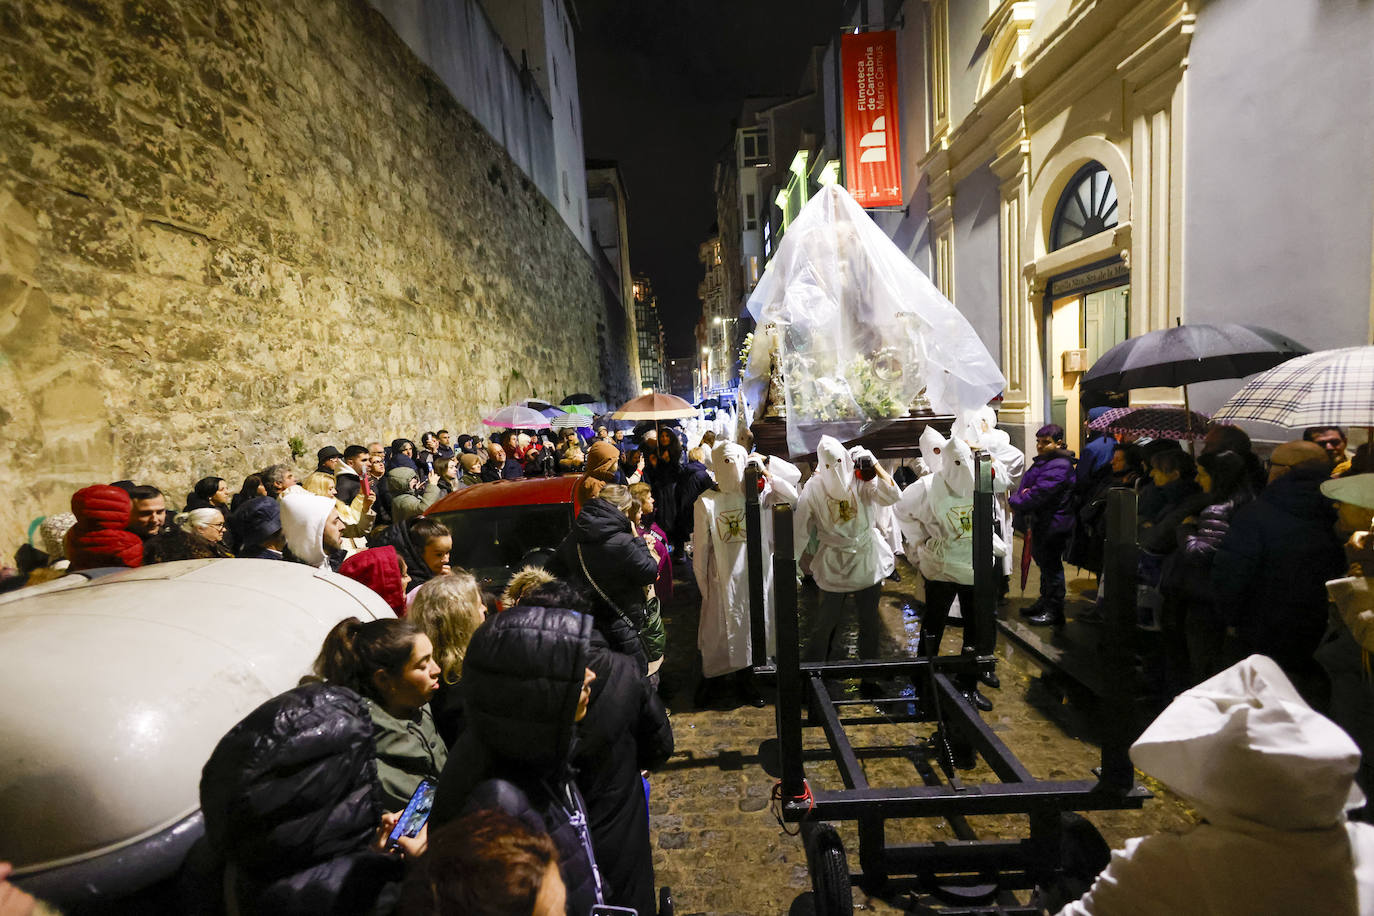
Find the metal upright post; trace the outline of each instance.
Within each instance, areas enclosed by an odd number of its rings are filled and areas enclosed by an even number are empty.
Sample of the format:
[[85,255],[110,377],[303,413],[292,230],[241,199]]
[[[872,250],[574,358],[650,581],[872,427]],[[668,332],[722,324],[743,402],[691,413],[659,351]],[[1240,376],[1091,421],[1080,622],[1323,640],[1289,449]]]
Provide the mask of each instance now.
[[803,688],[800,659],[796,564],[794,549],[793,514],[791,505],[780,505],[773,508],[774,554],[773,558],[777,637],[777,691],[776,716],[780,750],[782,793],[785,798],[796,798],[804,795],[804,781],[802,733],[802,706]]
[[1133,696],[1136,679],[1133,675],[1132,641],[1135,628],[1137,565],[1137,497],[1132,489],[1112,489],[1108,494],[1106,511],[1107,533],[1104,552],[1103,577],[1105,620],[1098,655],[1102,667],[1103,701],[1104,707],[1100,781],[1106,786],[1123,791],[1134,786],[1134,773],[1128,749],[1136,735]]
[[992,655],[995,650],[997,629],[996,612],[998,585],[993,548],[994,520],[993,462],[990,455],[980,450],[975,453],[975,489],[973,499],[973,552],[975,608],[961,609],[976,621],[977,637],[974,649],[978,655]]
[[747,567],[749,591],[751,650],[752,666],[757,669],[768,664],[765,599],[761,517],[759,500],[761,472],[755,465],[748,465],[745,471],[745,516]]

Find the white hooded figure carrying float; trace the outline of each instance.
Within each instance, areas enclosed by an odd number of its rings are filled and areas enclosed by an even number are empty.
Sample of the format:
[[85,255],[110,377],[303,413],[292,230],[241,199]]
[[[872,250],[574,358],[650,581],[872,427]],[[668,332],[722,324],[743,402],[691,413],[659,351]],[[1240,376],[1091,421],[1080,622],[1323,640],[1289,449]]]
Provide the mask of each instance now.
[[[905,489],[894,510],[907,547],[907,556],[919,569],[925,581],[925,609],[922,617],[918,654],[932,657],[939,654],[940,644],[952,604],[957,598],[964,613],[964,648],[977,647],[980,635],[974,609],[973,527],[975,476],[973,449],[957,434],[947,440],[931,427],[921,433],[921,450],[930,471]],[[992,705],[977,693],[975,679],[962,676],[958,686],[981,708],[990,709]],[[993,535],[993,557],[1006,557],[1006,543],[995,531]],[[993,472],[994,492],[1004,492],[1006,485],[994,459]],[[996,676],[989,676],[988,683],[997,687]]]
[[[823,187],[790,224],[747,306],[759,329],[753,336],[742,383],[743,403],[754,406],[754,421],[786,411],[787,449],[793,457],[813,452],[824,435],[851,442],[917,410],[953,415],[984,406],[1001,392],[1006,382],[996,363],[967,320],[883,232],[842,186],[834,184]],[[780,391],[785,404],[775,404]]]
[[[802,490],[795,519],[797,557],[812,553],[811,572],[822,594],[804,655],[808,660],[827,660],[836,656],[835,638],[847,594],[857,593],[859,629],[859,653],[861,658],[879,658],[879,632],[878,605],[881,581],[893,572],[895,561],[892,545],[876,528],[879,507],[896,505],[900,495],[897,486],[866,449],[847,451],[837,439],[822,435],[817,450],[817,468]],[[860,480],[855,471],[855,457],[870,459],[874,477]]]
[[[750,456],[741,445],[724,441],[712,449],[712,461],[718,489],[705,491],[694,504],[693,569],[702,597],[698,639],[704,676],[712,679],[753,665],[751,642],[745,500],[745,468]],[[796,503],[800,471],[781,459],[770,459],[759,500],[761,511],[765,606],[768,652],[774,652],[776,635],[771,563],[767,561],[773,550],[772,509],[775,505]]]

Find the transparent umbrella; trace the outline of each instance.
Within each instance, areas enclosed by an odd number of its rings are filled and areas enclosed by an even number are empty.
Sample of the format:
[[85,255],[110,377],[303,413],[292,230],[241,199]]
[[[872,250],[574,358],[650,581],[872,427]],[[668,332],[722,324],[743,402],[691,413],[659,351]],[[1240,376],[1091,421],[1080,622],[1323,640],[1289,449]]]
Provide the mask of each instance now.
[[550,420],[537,411],[524,405],[517,404],[503,407],[488,416],[483,418],[482,422],[489,427],[512,429],[546,429],[551,427]]

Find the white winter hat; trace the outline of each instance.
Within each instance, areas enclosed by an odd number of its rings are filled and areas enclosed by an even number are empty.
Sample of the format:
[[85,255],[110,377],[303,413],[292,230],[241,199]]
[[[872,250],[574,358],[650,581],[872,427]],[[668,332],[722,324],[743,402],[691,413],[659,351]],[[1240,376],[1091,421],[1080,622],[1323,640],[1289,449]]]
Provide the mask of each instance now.
[[296,486],[284,492],[280,500],[281,527],[289,549],[294,556],[308,564],[322,569],[328,564],[323,548],[323,536],[326,523],[335,506],[335,500],[314,494]]
[[1364,797],[1352,780],[1361,759],[1358,747],[1339,726],[1310,708],[1271,658],[1253,655],[1178,696],[1130,748],[1135,765],[1194,803],[1207,820],[1223,826],[1241,821],[1283,830],[1328,828],[1340,822],[1344,811],[1363,805]]

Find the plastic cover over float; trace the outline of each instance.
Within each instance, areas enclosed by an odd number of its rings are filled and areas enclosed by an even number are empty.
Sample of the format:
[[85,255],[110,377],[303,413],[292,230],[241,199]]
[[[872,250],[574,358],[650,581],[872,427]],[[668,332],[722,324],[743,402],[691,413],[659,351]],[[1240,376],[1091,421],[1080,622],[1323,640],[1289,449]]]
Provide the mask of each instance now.
[[1005,377],[969,322],[886,235],[842,186],[824,186],[791,223],[747,306],[757,325],[742,382],[744,402],[754,407],[756,420],[785,408],[789,454],[797,456],[812,452],[824,434],[847,442],[873,432],[916,409],[952,416],[985,405],[1004,390]]

